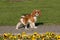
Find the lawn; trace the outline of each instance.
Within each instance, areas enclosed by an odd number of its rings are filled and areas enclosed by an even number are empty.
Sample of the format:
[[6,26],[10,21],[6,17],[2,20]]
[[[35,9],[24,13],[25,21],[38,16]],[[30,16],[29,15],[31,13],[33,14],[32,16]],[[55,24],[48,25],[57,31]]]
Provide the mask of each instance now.
[[42,14],[42,16],[40,17],[38,17],[38,21],[36,22],[43,22],[45,24],[60,24],[60,0],[26,0],[18,2],[10,2],[7,0],[0,0],[0,25],[8,25],[13,26],[11,25],[16,25],[19,20],[20,16],[24,14],[30,14],[34,9],[38,9],[41,10]]

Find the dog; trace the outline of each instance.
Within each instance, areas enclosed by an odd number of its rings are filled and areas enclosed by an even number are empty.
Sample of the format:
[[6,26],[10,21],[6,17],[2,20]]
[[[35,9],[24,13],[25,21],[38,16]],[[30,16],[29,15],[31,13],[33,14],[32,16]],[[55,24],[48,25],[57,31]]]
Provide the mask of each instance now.
[[18,28],[22,23],[25,27],[25,29],[29,29],[27,27],[27,24],[29,24],[31,28],[37,28],[35,25],[36,20],[37,22],[37,16],[41,16],[41,11],[39,10],[33,10],[31,14],[29,14],[21,16],[20,21],[17,23],[16,28],[17,30]]

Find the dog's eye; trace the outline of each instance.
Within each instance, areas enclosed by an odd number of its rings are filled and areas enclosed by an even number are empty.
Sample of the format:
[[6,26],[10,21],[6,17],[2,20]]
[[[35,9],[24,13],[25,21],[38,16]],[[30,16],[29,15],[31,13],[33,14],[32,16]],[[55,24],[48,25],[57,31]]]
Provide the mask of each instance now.
[[38,11],[38,13],[39,13],[39,12]]

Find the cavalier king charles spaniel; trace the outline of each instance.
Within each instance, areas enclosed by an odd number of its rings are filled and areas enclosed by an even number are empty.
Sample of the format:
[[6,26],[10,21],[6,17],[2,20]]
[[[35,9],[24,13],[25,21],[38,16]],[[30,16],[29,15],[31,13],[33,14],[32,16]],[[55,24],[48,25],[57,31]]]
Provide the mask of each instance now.
[[30,14],[25,15],[21,16],[20,21],[17,23],[16,28],[17,30],[18,28],[22,23],[25,27],[25,29],[29,29],[27,27],[27,24],[29,24],[31,28],[37,28],[35,25],[36,20],[37,22],[37,16],[40,16],[41,15],[41,11],[39,10],[32,10],[34,11]]

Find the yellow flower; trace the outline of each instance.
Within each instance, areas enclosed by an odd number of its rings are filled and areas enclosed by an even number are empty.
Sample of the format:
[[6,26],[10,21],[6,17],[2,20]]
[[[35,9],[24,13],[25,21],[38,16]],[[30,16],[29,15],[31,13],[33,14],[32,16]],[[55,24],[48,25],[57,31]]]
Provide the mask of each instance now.
[[46,35],[50,35],[50,32],[46,32]]
[[60,35],[57,37],[60,38]]
[[30,39],[31,37],[31,35],[28,35],[27,38]]
[[2,35],[9,36],[7,35],[9,34],[5,33]]
[[29,36],[27,35],[26,32],[22,32],[22,38],[25,37]]
[[44,40],[44,38],[41,39]]
[[60,40],[60,35],[58,35],[57,39]]
[[16,39],[16,36],[13,36],[14,39]]
[[8,36],[11,36],[12,34],[13,33],[8,33]]
[[51,35],[55,35],[54,31],[53,33],[52,31]]
[[40,38],[40,34],[37,34],[37,38]]
[[20,40],[22,39],[17,39]]
[[58,40],[60,40],[60,35],[59,34],[54,37]]
[[37,40],[34,38],[32,38],[32,40]]
[[21,33],[17,34],[17,38],[20,39],[21,39],[21,34],[19,34]]
[[4,39],[7,39],[8,38],[8,34],[6,33],[3,34]]
[[31,36],[34,38],[37,36],[33,35]]
[[42,34],[40,35],[43,37],[46,35]]
[[14,35],[10,35],[9,38],[9,40],[13,40],[11,39],[15,40],[16,38],[16,36]]
[[9,39],[12,39],[13,38],[12,34],[10,37],[9,35]]
[[34,32],[34,34],[39,34],[36,32]]
[[34,40],[36,40],[36,36],[34,35],[32,35],[31,39]]
[[26,32],[22,32],[22,34],[26,34]]
[[35,31],[33,35],[37,38],[39,38],[41,36],[36,32]]

